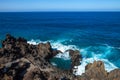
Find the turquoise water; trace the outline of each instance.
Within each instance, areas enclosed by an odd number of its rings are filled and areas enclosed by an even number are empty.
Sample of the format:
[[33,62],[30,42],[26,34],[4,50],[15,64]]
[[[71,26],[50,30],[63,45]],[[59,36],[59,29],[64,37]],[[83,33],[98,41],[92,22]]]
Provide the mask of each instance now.
[[[84,60],[82,62],[84,66],[88,63],[93,62],[93,60],[101,60],[105,62],[107,69],[120,68],[120,13],[118,12],[37,12],[31,13],[33,12],[28,12],[26,13],[22,12],[20,13],[0,13],[0,40],[3,40],[5,37],[5,33],[9,33],[17,37],[21,36],[27,39],[29,43],[37,44],[35,43],[50,41],[53,47],[59,49],[64,52],[67,49],[76,49],[80,50],[80,54],[81,53]],[[64,56],[65,55],[64,53],[62,58],[61,56],[58,57],[57,55],[54,59],[53,57],[52,63],[56,66],[60,67],[61,68],[70,68],[70,61],[69,56]]]

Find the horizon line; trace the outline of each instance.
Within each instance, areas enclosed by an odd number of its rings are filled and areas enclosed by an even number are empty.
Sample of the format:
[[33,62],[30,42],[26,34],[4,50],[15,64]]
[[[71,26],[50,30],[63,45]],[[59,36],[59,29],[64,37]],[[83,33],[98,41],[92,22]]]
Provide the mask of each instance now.
[[92,10],[94,11],[0,11],[0,13],[3,13],[12,12],[10,13],[15,12],[120,12],[120,11],[118,11],[116,10],[117,11],[112,10],[114,11],[110,10],[112,11],[103,11],[105,10],[101,11],[103,10],[96,11]]

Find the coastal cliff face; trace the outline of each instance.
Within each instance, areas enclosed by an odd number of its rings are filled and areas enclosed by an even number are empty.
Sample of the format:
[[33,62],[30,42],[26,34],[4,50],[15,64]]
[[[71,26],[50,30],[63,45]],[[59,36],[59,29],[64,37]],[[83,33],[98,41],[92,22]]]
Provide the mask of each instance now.
[[0,48],[0,80],[120,80],[120,70],[118,69],[114,70],[109,73],[105,71],[104,64],[103,62],[99,61],[94,61],[93,65],[92,63],[88,64],[85,68],[85,73],[79,76],[77,76],[73,74],[74,68],[74,66],[76,66],[80,65],[80,61],[82,60],[82,56],[78,50],[69,50],[65,51],[70,53],[69,54],[71,58],[71,69],[67,70],[63,70],[56,67],[51,64],[49,60],[59,53],[63,53],[61,51],[53,49],[50,43],[49,42],[45,43],[40,43],[37,45],[28,44],[26,39],[19,37],[20,38],[16,38],[12,36],[9,34],[7,34],[5,39],[6,40],[2,41],[2,48]]

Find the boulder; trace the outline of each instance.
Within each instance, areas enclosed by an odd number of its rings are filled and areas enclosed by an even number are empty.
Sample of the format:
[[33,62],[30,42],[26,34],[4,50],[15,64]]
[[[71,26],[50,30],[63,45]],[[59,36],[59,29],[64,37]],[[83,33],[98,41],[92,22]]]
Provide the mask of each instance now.
[[86,66],[85,69],[85,74],[84,74],[88,79],[89,80],[93,80],[91,79],[96,80],[104,80],[102,79],[107,80],[107,72],[105,71],[104,64],[102,61],[94,61],[92,65],[91,63]]
[[70,53],[69,54],[71,58],[71,62],[72,66],[71,64],[72,68],[75,66],[81,65],[80,64],[81,59],[82,61],[82,56],[78,50],[70,50],[72,49],[65,51]]

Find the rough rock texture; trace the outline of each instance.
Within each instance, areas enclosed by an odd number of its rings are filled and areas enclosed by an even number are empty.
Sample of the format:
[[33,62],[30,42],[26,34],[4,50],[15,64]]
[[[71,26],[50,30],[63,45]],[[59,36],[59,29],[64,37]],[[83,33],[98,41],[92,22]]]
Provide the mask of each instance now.
[[66,51],[67,53],[68,51],[71,58],[71,71],[72,73],[76,72],[74,67],[80,65],[80,61],[82,60],[82,56],[78,50],[72,50],[70,49]]
[[71,58],[72,63],[72,67],[80,65],[80,62],[82,58],[82,54],[81,56],[78,50],[68,50],[69,52],[69,54]]
[[73,77],[76,77],[68,70],[69,71],[64,71],[55,67],[54,66],[50,64],[49,59],[53,57],[59,53],[61,53],[61,51],[52,49],[52,48],[49,42],[45,43],[40,43],[37,45],[31,45],[26,42],[28,41],[23,38],[15,38],[9,34],[8,35],[7,33],[6,38],[2,43],[2,48],[0,48],[0,80],[54,80],[65,79],[70,78],[68,79],[73,79]]
[[118,69],[116,69],[112,71],[108,74],[108,80],[120,80],[120,70]]
[[61,51],[52,49],[52,48],[49,42],[45,43],[40,43],[37,45],[31,45],[26,42],[28,41],[23,38],[15,38],[9,34],[7,34],[5,39],[2,43],[2,48],[0,48],[0,80],[120,80],[120,70],[118,69],[114,70],[109,73],[108,73],[105,71],[103,62],[99,61],[96,61],[92,64],[88,64],[85,68],[85,73],[80,76],[74,76],[76,75],[72,74],[72,70],[74,67],[80,65],[80,61],[82,60],[82,54],[81,56],[78,50],[66,50],[69,52],[71,59],[71,65],[72,69],[69,70],[62,70],[50,64],[49,60],[53,57],[59,53],[63,53]]
[[83,74],[82,75],[80,79],[81,80],[120,80],[120,70],[118,69],[116,69],[112,71],[109,73],[105,71],[104,64],[102,61],[94,61],[93,65],[92,63],[88,64],[85,68],[85,73]]
[[96,62],[98,61],[94,61],[94,63],[92,64],[88,64],[85,68],[85,74],[84,74],[87,78],[87,79],[91,80],[89,79],[98,80],[102,80],[102,79],[106,80],[107,76],[107,72],[106,72],[104,67],[104,63],[100,61]]

